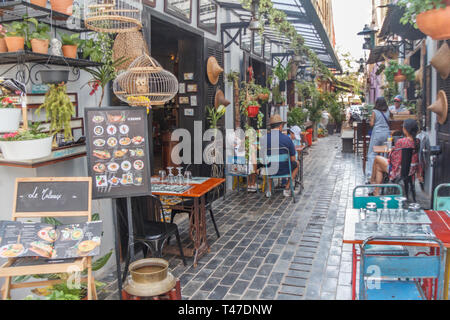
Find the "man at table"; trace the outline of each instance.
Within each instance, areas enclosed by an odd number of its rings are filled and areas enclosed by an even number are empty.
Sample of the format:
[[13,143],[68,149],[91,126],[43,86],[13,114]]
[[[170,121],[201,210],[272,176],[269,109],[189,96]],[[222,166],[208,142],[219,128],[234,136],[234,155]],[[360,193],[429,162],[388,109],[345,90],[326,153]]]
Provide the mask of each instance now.
[[[283,192],[284,197],[291,197],[290,187],[290,183],[294,183],[293,182],[298,172],[298,167],[296,159],[296,152],[294,144],[289,136],[282,133],[283,128],[285,123],[277,113],[270,118],[270,125],[271,131],[261,141],[261,146],[262,150],[267,150],[267,155],[271,155],[271,149],[278,149],[285,148],[288,150],[290,158],[292,174],[292,178],[289,183],[287,183]],[[279,164],[278,171],[274,173],[270,172],[271,175],[284,175],[289,174],[289,162],[280,162]],[[283,149],[284,150],[280,150],[280,154],[285,154],[287,150]],[[271,186],[270,182],[268,186]]]
[[392,115],[406,115],[410,114],[408,110],[406,109],[404,105],[402,105],[403,98],[401,95],[397,95],[394,99],[394,105],[389,106],[389,110]]

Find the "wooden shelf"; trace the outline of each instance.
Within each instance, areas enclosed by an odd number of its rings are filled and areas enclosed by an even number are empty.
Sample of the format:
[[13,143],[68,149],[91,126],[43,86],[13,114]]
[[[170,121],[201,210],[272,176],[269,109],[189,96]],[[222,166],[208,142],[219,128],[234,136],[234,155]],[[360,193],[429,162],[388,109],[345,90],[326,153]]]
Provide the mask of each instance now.
[[79,144],[60,148],[53,150],[51,156],[44,158],[35,160],[21,161],[10,161],[6,160],[0,155],[0,166],[5,166],[27,168],[36,168],[53,164],[70,160],[86,156],[86,144]]

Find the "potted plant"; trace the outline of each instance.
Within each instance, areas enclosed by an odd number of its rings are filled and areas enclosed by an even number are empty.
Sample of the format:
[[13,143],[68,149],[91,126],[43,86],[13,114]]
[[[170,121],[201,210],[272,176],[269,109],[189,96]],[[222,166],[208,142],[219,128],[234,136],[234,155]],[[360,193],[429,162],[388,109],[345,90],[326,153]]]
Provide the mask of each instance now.
[[261,92],[259,93],[258,98],[262,103],[267,103],[270,97],[270,90],[267,88],[261,88]]
[[450,38],[450,30],[448,26],[450,19],[450,0],[399,0],[397,4],[400,6],[405,8],[405,12],[400,21],[404,24],[408,24],[409,23],[419,28],[422,32],[436,40],[445,40]]
[[288,74],[290,67],[290,63],[285,67],[284,68],[280,60],[278,58],[277,63],[277,64],[273,72],[276,77],[278,78],[279,82],[280,91],[283,92],[285,91],[285,81],[287,80]]
[[45,8],[47,3],[47,0],[30,0],[30,3],[38,6],[43,7]]
[[4,53],[8,51],[5,39],[6,31],[6,29],[0,23],[0,53]]
[[287,123],[289,127],[296,126],[302,127],[308,116],[308,112],[299,107],[294,107],[288,112],[287,119]]
[[249,101],[245,101],[242,105],[243,110],[249,118],[253,118],[257,116],[259,112],[260,105],[259,104],[256,100],[247,100]]
[[30,40],[30,44],[33,52],[37,53],[46,54],[48,53],[49,43],[50,41],[50,37],[49,33],[50,29],[49,25],[43,23],[39,23],[35,18],[31,18],[26,20],[33,23],[35,27],[35,31],[29,36]]
[[386,77],[386,79],[389,83],[396,82],[402,82],[407,80],[410,81],[414,81],[415,77],[415,71],[411,66],[407,65],[401,65],[397,62],[393,60],[389,61],[389,66],[385,69],[384,73]]
[[226,112],[226,108],[224,105],[220,105],[217,109],[215,107],[211,107],[207,106],[208,116],[207,118],[210,122],[210,128],[215,129],[219,128],[218,127],[218,121],[224,116]]
[[63,131],[65,141],[73,140],[71,125],[72,116],[75,115],[75,109],[69,97],[66,92],[67,88],[65,84],[51,84],[48,92],[46,93],[44,102],[36,111],[38,115],[42,109],[46,109],[46,120],[50,122],[50,131],[52,135],[59,132]]
[[21,114],[21,108],[15,108],[15,106],[10,98],[6,96],[1,99],[0,104],[0,132],[14,132],[18,130],[20,122]]
[[85,59],[89,59],[95,62],[100,62],[102,59],[104,54],[104,50],[100,42],[92,38],[88,38],[90,39],[80,40],[79,43],[78,49],[81,51],[80,58]]
[[28,34],[28,23],[25,21],[15,21],[8,25],[7,26],[7,30],[5,38],[6,44],[9,52],[13,52],[17,51],[24,50],[25,44],[26,39]]
[[14,161],[32,160],[46,157],[51,154],[52,146],[52,134],[44,133],[39,130],[39,124],[34,125],[30,126],[28,130],[19,130],[15,132],[4,134],[0,136],[0,148],[5,160]]
[[73,4],[74,0],[50,0],[51,9],[54,11],[64,14],[71,16],[73,12]]
[[76,33],[70,35],[68,34],[62,34],[60,33],[61,38],[63,55],[68,58],[76,59],[77,58],[77,54],[78,46],[80,42],[80,34],[76,34]]

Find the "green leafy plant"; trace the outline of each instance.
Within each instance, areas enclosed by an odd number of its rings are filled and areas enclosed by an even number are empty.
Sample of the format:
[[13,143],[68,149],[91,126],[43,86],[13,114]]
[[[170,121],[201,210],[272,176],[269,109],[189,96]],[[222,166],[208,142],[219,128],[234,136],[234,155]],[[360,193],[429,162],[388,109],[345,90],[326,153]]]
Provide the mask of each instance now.
[[231,83],[236,83],[234,82],[239,81],[240,77],[240,73],[236,71],[230,71],[230,72],[226,74],[227,81]]
[[279,81],[283,81],[287,80],[290,66],[290,63],[288,63],[286,67],[283,66],[281,60],[277,58],[277,64],[273,71],[274,75],[278,78]]
[[29,39],[36,39],[49,40],[50,38],[50,29],[49,25],[43,23],[39,23],[37,19],[33,18],[29,18],[25,21],[31,22],[34,26],[34,31],[30,34]]
[[117,76],[116,68],[126,62],[129,58],[121,57],[117,60],[113,60],[113,54],[112,47],[114,43],[114,39],[110,35],[106,33],[99,33],[96,44],[100,48],[102,48],[103,53],[100,60],[96,61],[102,63],[102,65],[97,67],[89,68],[82,69],[91,74],[92,78],[88,83],[97,83],[101,90],[101,96],[98,107],[101,107],[103,99],[104,99],[105,89],[108,83],[116,78]]
[[390,83],[394,82],[394,78],[397,72],[400,71],[404,75],[405,75],[408,81],[414,81],[415,77],[415,71],[411,66],[407,65],[402,65],[397,62],[398,61],[392,60],[391,60],[385,70],[384,73],[387,81]]
[[67,93],[67,86],[64,84],[60,84],[56,85],[50,85],[50,90],[46,93],[44,103],[36,110],[39,115],[42,109],[46,109],[46,117],[47,121],[50,120],[50,131],[52,134],[63,131],[65,140],[73,140],[73,137],[71,127],[71,120],[75,113],[75,109]]
[[403,24],[409,24],[407,23],[414,25],[417,29],[416,19],[417,15],[430,10],[435,9],[446,8],[447,4],[445,0],[399,0],[396,4],[406,9],[405,10],[404,14],[399,21]]
[[76,33],[72,34],[62,33],[57,33],[60,35],[61,39],[62,45],[79,45],[81,41],[80,36],[80,34]]
[[287,119],[287,123],[289,127],[296,126],[302,127],[308,116],[308,112],[299,107],[295,107],[288,112]]
[[220,119],[224,116],[226,112],[226,108],[224,105],[220,105],[218,108],[206,106],[208,112],[208,116],[207,118],[210,122],[210,128],[217,128],[217,124]]
[[26,39],[29,33],[29,26],[27,22],[25,21],[15,21],[10,24],[5,26],[7,31],[6,34],[7,37],[22,37]]

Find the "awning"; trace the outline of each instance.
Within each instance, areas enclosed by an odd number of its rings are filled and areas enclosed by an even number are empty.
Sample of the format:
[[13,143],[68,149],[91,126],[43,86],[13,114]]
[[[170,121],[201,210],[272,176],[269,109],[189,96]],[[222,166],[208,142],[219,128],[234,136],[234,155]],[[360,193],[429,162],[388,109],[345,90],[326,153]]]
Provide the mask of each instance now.
[[382,62],[386,60],[385,57],[389,60],[396,59],[398,58],[398,48],[391,46],[375,46],[371,51],[368,59],[367,64],[374,64],[378,62]]
[[[313,51],[324,65],[331,69],[342,71],[341,65],[323,25],[311,1],[312,0],[272,0],[274,8],[284,12],[287,16],[288,21],[294,26],[297,31],[305,40],[305,45]],[[242,22],[249,22],[251,18],[251,13],[243,8],[239,0],[218,0],[219,6],[230,9],[237,14]],[[287,47],[291,44],[289,39],[266,25],[264,35],[270,42]]]
[[405,9],[396,5],[388,5],[388,10],[380,32],[378,37],[383,39],[387,39],[393,36],[397,35],[401,37],[406,40],[419,40],[425,38],[427,36],[410,24],[403,25],[400,21],[401,17],[404,15]]

